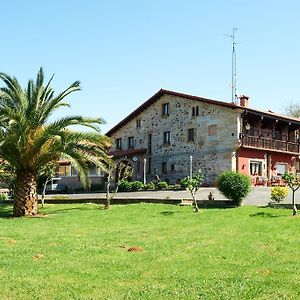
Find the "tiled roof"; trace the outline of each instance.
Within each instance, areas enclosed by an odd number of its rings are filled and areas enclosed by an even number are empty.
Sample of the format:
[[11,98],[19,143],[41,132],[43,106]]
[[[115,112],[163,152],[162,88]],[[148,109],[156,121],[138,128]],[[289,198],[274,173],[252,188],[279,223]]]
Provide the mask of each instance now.
[[131,113],[112,128],[105,135],[110,136],[129,122],[154,103],[161,97],[164,95],[169,95],[176,96],[187,99],[196,100],[202,102],[226,107],[234,109],[241,109],[245,111],[263,114],[267,116],[284,119],[284,120],[289,121],[295,122],[300,124],[300,119],[294,118],[287,116],[280,115],[272,112],[249,108],[243,107],[230,102],[225,102],[191,95],[177,92],[163,89],[161,89],[147,100]]

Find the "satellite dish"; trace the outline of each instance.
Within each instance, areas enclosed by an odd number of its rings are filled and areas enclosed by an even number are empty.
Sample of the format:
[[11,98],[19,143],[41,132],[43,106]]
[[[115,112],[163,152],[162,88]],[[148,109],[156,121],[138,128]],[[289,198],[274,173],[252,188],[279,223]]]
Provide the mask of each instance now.
[[134,157],[131,159],[135,162],[138,160],[137,157]]

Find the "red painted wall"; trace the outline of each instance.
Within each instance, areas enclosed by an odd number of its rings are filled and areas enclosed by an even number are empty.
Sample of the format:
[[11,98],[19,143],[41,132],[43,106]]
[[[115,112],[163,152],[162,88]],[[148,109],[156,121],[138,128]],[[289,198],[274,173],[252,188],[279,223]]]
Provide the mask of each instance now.
[[[258,159],[265,159],[265,153],[267,153],[267,151],[262,150],[248,149],[244,149],[242,148],[238,150],[238,172],[248,175],[250,174],[249,169],[249,160]],[[295,167],[295,163],[296,161],[295,156],[294,156],[290,154],[278,153],[274,152],[272,153],[268,153],[269,156],[271,156],[271,166],[266,165],[266,168],[270,168],[270,174],[272,175],[276,175],[276,169],[275,167],[276,163],[286,163],[288,166],[288,168],[291,172],[294,167]]]
[[265,151],[248,149],[247,149],[242,148],[238,150],[238,172],[242,173],[243,174],[248,175],[250,174],[249,169],[249,160],[252,159],[264,159],[265,157],[264,158]]

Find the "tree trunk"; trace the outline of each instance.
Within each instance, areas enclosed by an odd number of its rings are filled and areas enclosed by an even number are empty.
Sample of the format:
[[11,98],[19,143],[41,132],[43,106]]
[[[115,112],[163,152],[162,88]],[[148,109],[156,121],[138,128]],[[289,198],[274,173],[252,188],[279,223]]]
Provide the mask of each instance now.
[[104,207],[105,209],[109,209],[110,207],[110,188],[111,178],[111,174],[112,173],[108,172],[106,180],[106,196],[104,202]]
[[199,210],[196,198],[196,194],[192,192],[193,204],[195,211],[194,210],[195,214],[197,212],[199,212]]
[[31,171],[17,171],[16,175],[16,179],[14,193],[14,200],[13,215],[17,217],[24,216],[33,216],[37,214],[37,209],[38,199],[36,189],[37,184],[36,181],[36,173]]
[[293,216],[297,215],[297,208],[295,202],[295,190],[293,190],[292,199],[293,214]]

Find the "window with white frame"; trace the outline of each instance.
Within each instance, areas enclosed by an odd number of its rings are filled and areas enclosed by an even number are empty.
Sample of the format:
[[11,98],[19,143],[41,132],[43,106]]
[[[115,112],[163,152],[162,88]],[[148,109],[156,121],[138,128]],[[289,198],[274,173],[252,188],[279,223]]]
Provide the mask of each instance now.
[[258,161],[250,161],[250,175],[255,176],[255,175],[258,176],[262,176],[262,162]]

